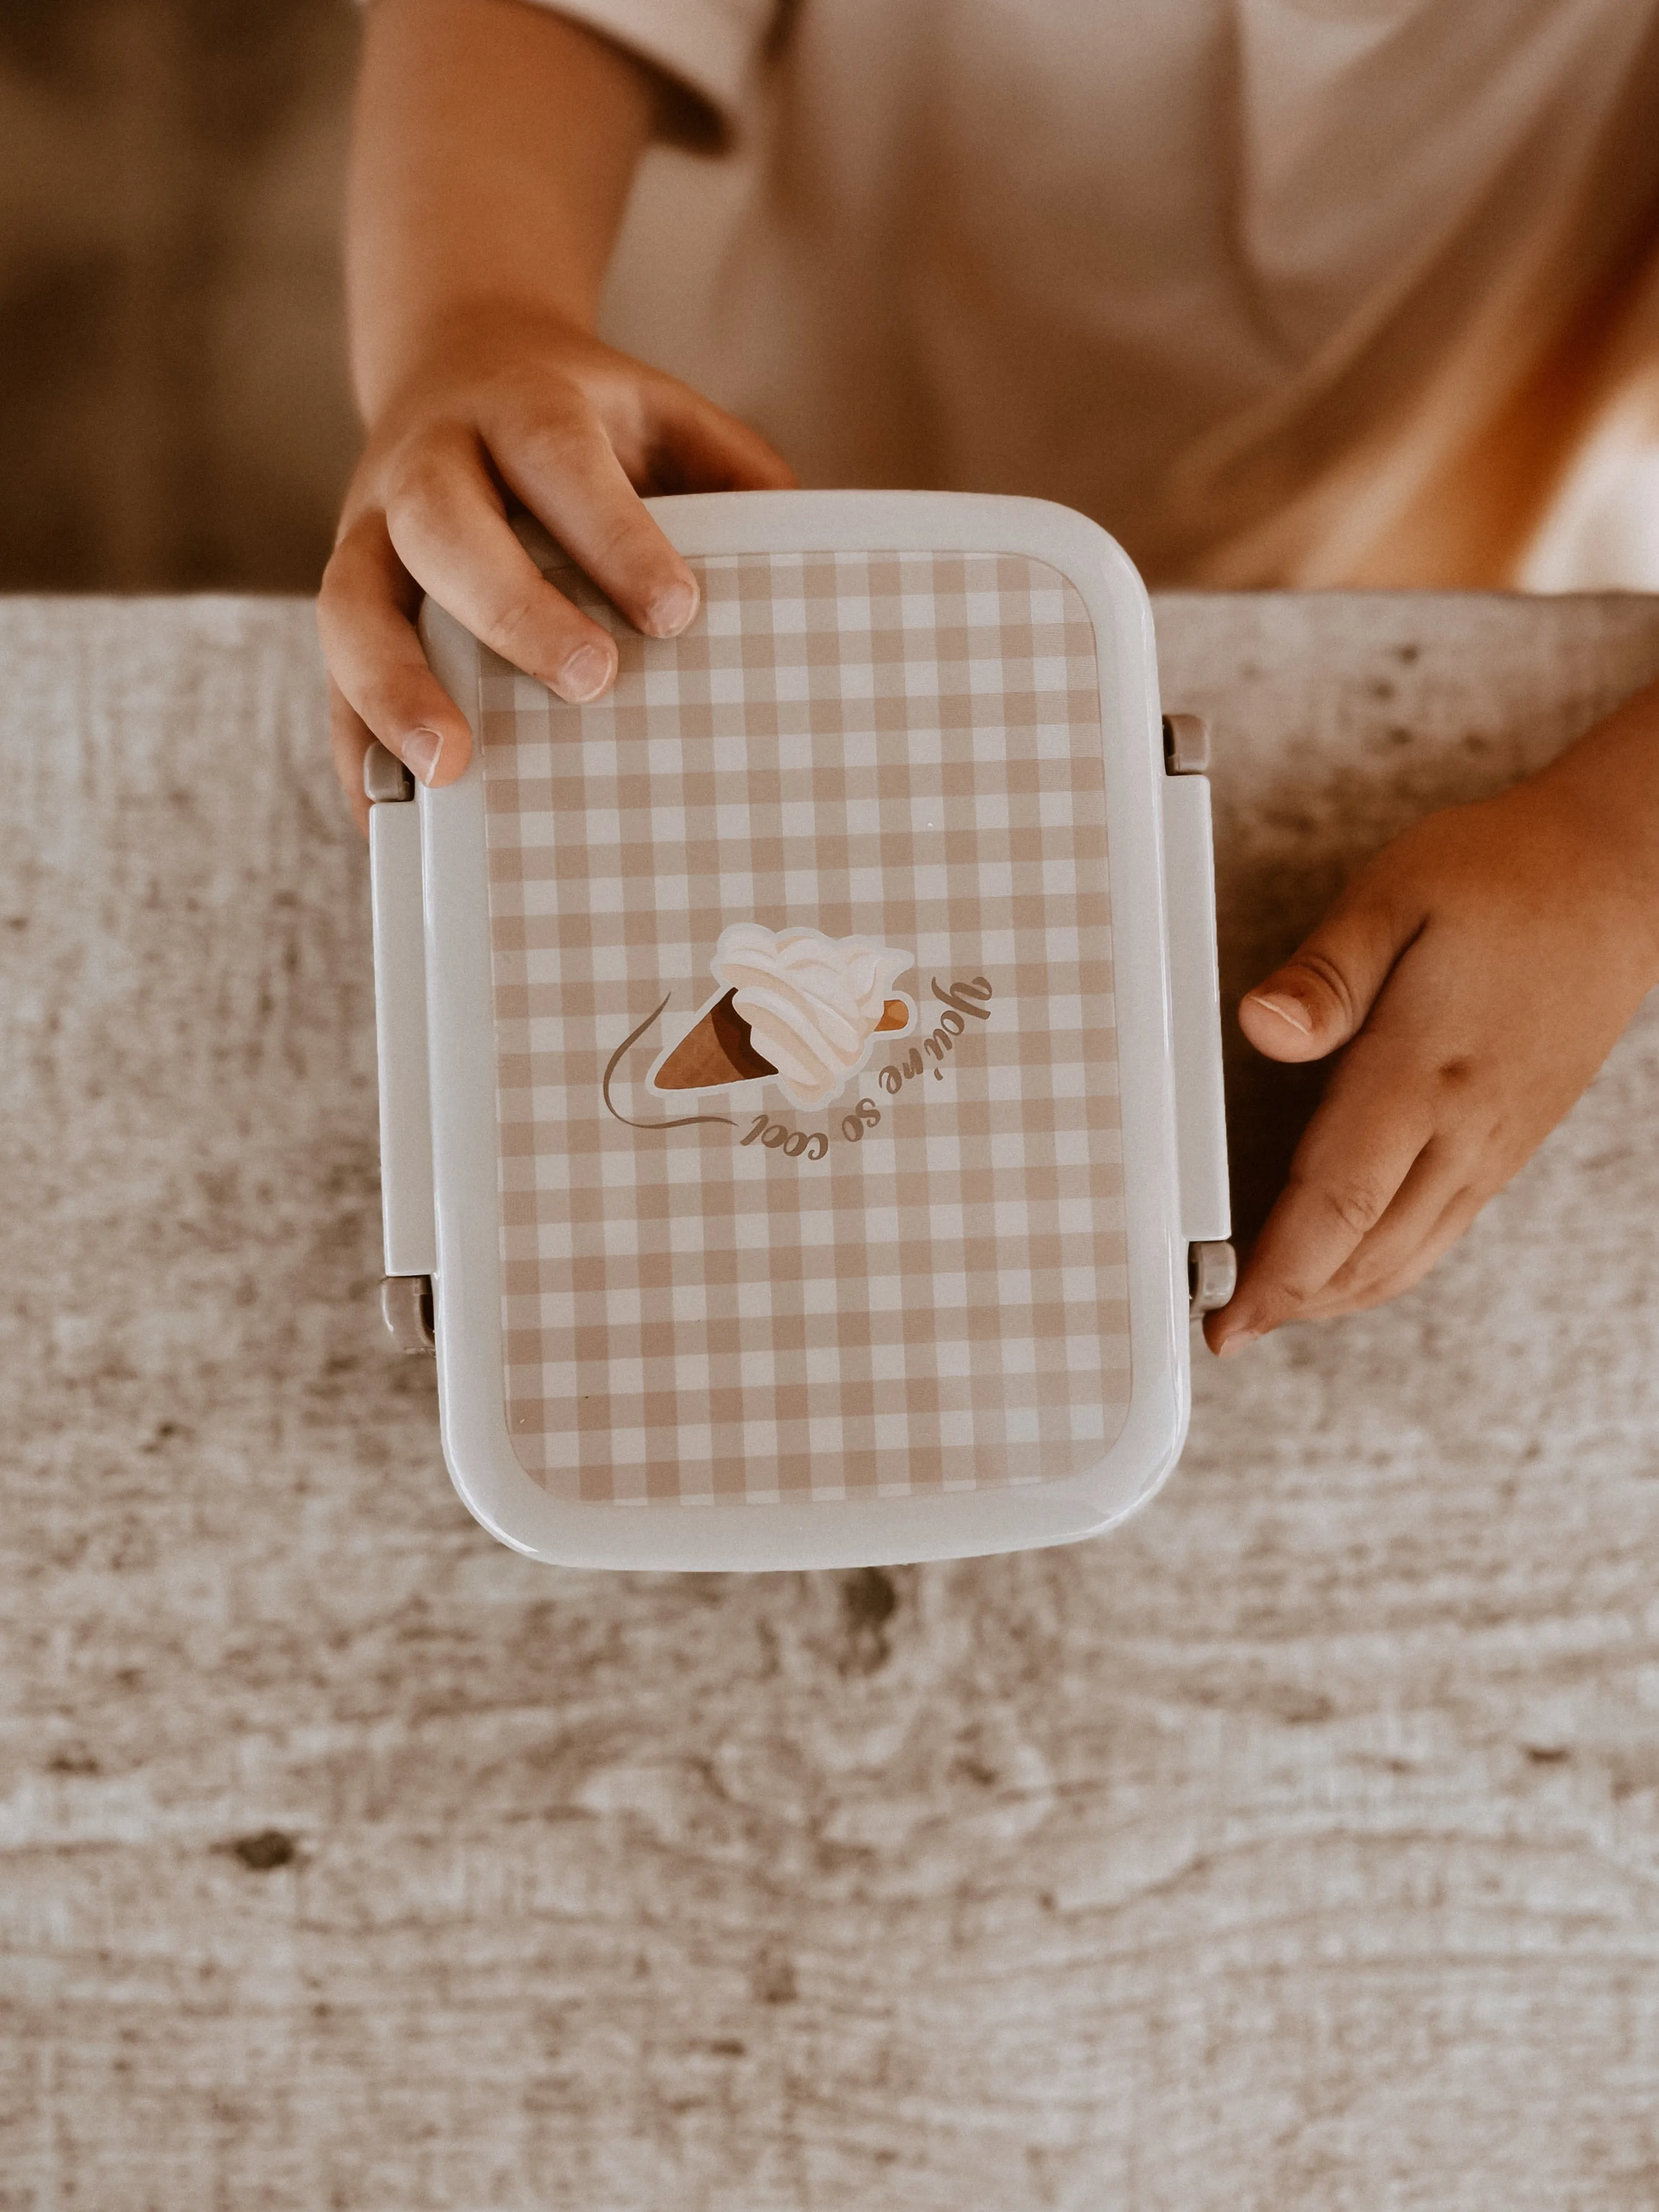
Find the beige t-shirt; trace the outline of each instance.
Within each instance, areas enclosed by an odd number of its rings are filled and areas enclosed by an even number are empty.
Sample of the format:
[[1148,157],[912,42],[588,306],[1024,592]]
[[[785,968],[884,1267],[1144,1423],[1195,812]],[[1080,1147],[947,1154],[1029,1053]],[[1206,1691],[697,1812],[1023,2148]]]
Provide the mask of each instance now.
[[718,159],[670,149],[652,155],[624,234],[606,315],[611,334],[757,423],[811,483],[963,488],[1049,496],[1095,515],[1154,579],[1236,584],[1499,580],[1514,571],[1553,483],[1613,380],[1643,358],[1659,220],[1659,0],[551,0],[680,81],[718,121],[730,149]]

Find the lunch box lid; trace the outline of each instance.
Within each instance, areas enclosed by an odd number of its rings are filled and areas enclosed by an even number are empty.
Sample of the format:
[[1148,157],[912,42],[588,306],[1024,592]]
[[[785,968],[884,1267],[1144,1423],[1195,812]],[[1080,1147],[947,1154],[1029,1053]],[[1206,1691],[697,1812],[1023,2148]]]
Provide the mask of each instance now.
[[1175,1462],[1188,1421],[1190,1249],[1228,1235],[1207,784],[1167,774],[1148,599],[1127,557],[1091,521],[1046,502],[951,494],[779,493],[701,495],[648,502],[700,580],[700,615],[678,640],[640,636],[533,525],[520,527],[544,573],[616,637],[621,668],[604,700],[570,706],[489,651],[429,602],[420,623],[428,658],[475,732],[474,758],[456,784],[371,810],[387,1277],[430,1292],[445,1458],[467,1506],[508,1545],[566,1564],[666,1568],[871,1564],[1019,1547],[1094,1534],[1149,1496]]

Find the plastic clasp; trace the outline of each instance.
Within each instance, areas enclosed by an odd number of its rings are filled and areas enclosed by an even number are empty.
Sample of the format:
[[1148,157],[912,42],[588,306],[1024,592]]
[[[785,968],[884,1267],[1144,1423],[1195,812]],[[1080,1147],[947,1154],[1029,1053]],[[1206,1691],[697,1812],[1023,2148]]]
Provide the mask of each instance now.
[[1191,1247],[1224,1244],[1231,1236],[1230,1184],[1226,1146],[1211,797],[1208,778],[1188,763],[1209,761],[1208,728],[1197,717],[1174,715],[1164,718],[1167,775],[1163,786],[1165,871],[1182,1231]]
[[[375,799],[370,808],[369,833],[385,1271],[392,1278],[428,1276],[436,1266],[423,931],[421,811],[387,774],[379,780],[391,795]],[[369,763],[377,753],[404,777],[402,764],[377,745],[370,750]],[[366,763],[365,787],[373,797],[376,787]]]

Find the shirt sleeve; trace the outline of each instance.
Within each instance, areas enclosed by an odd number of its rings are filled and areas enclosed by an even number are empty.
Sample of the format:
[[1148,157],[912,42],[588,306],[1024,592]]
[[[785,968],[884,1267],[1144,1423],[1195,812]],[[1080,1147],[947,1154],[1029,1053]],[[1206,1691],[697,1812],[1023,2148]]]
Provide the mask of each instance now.
[[730,136],[740,118],[743,93],[778,13],[778,0],[531,0],[594,31],[644,59],[691,94],[712,116],[720,137]]

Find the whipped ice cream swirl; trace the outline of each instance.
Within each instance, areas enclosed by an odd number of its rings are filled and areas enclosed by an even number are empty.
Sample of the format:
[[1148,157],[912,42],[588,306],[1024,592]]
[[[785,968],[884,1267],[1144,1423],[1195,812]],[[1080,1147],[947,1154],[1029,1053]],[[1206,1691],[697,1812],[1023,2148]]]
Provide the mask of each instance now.
[[717,979],[733,992],[733,1009],[750,1024],[754,1048],[774,1064],[786,1095],[799,1108],[811,1110],[829,1104],[865,1060],[895,979],[913,963],[911,955],[859,937],[832,939],[809,927],[792,927],[775,933],[755,922],[728,927],[719,939],[712,968]]

